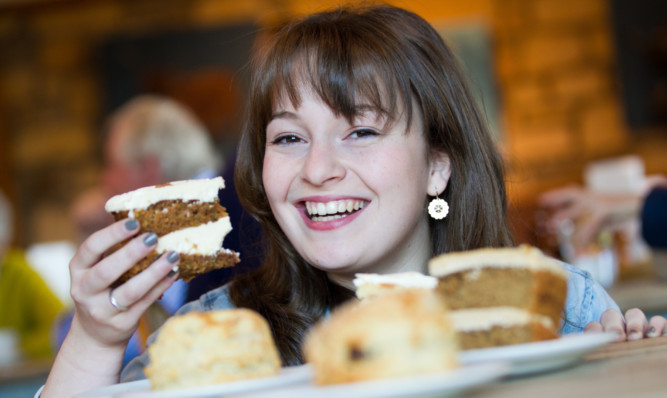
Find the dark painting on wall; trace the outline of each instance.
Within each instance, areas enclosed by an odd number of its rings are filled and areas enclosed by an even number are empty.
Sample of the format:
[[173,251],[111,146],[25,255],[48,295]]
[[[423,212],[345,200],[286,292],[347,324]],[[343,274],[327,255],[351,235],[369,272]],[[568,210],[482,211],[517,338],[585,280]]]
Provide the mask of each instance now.
[[612,25],[616,48],[619,81],[627,120],[630,127],[638,129],[667,127],[667,0],[612,0]]
[[249,81],[247,66],[258,28],[250,23],[210,28],[163,32],[152,35],[114,37],[99,46],[98,59],[105,103],[102,118],[136,95],[144,93],[162,94],[179,101],[190,108],[209,130],[221,150],[226,151],[234,144],[238,136],[245,92]]

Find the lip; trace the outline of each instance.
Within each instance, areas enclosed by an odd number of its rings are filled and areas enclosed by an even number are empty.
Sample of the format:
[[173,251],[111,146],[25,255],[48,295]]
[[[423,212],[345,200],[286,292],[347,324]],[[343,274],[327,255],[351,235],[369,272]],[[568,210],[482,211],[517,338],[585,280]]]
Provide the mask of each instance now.
[[[306,226],[310,229],[320,231],[326,231],[340,228],[354,221],[368,206],[370,202],[368,199],[355,197],[329,196],[311,196],[309,197],[302,198],[298,201],[295,204]],[[305,205],[306,202],[323,202],[336,201],[339,200],[361,200],[367,203],[365,206],[351,214],[345,217],[327,221],[314,221],[308,216]]]

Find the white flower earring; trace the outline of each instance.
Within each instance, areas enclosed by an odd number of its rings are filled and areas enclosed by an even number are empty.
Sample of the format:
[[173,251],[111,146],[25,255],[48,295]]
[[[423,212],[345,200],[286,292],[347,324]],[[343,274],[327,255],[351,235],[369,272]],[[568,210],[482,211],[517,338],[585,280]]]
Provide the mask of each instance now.
[[449,211],[449,207],[447,202],[443,199],[439,198],[437,193],[435,198],[431,200],[428,206],[428,212],[430,216],[434,219],[439,220],[444,219],[447,215]]

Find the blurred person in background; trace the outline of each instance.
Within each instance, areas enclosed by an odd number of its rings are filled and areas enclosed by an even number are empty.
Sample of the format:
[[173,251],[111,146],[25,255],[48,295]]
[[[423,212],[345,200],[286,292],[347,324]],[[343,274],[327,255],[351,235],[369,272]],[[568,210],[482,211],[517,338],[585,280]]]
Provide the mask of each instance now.
[[0,329],[8,329],[14,332],[18,339],[20,347],[19,354],[26,359],[49,359],[53,357],[53,350],[51,336],[51,329],[56,319],[64,308],[63,304],[38,273],[27,262],[24,251],[10,246],[13,236],[13,218],[11,206],[4,194],[0,191]]
[[652,248],[667,249],[667,176],[657,175],[647,177],[641,190],[635,194],[625,194],[621,195],[597,193],[580,186],[571,186],[554,189],[543,193],[539,199],[540,207],[547,209],[550,215],[543,226],[548,232],[556,233],[562,223],[568,220],[577,220],[577,227],[573,240],[580,245],[585,246],[595,242],[600,231],[604,228],[610,228],[629,219],[638,219],[641,223],[641,236]]
[[[100,184],[79,196],[72,205],[71,211],[81,242],[93,232],[113,222],[113,217],[105,211],[104,205],[110,197],[143,187],[161,184],[172,181],[216,177],[219,173],[221,159],[208,132],[204,126],[188,108],[174,100],[163,96],[146,94],[138,96],[130,100],[109,116],[106,126],[104,146],[104,168]],[[138,333],[134,335],[128,347],[125,360],[129,360],[143,351],[145,337],[158,327],[169,314],[173,314],[185,302],[190,285],[178,279],[164,294],[161,300],[149,310],[143,319]],[[57,340],[60,346],[69,328],[74,314],[70,313],[58,323]],[[189,293],[198,297],[203,291]],[[207,274],[199,278],[212,277]],[[211,281],[215,286],[217,281]]]
[[209,133],[189,109],[169,98],[156,95],[140,95],[129,101],[113,113],[107,121],[104,148],[105,162],[101,184],[81,195],[72,205],[74,220],[83,240],[94,231],[112,223],[113,219],[104,209],[104,205],[110,197],[143,187],[179,180],[216,177],[221,163]]

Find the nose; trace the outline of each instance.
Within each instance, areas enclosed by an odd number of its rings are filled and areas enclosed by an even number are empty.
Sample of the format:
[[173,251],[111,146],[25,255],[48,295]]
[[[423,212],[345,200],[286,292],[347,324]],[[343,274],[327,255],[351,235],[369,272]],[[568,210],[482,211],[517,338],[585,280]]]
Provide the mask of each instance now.
[[312,142],[305,157],[302,169],[302,178],[311,184],[319,186],[324,185],[330,182],[342,179],[345,175],[345,168],[339,156],[339,151],[334,144],[319,142]]

